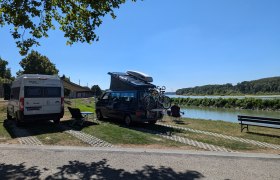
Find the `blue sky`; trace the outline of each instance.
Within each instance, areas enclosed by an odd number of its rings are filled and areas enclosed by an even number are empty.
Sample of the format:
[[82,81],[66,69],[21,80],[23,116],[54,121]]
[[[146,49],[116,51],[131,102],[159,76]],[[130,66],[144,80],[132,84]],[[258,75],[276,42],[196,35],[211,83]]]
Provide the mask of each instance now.
[[[165,85],[168,91],[174,91],[179,88],[210,84],[235,83],[243,81],[275,76],[280,76],[280,1],[276,0],[210,0],[175,0],[171,1],[161,0],[146,0],[133,3],[129,1],[116,11],[117,19],[113,20],[109,17],[105,17],[103,23],[96,33],[100,36],[100,41],[89,45],[78,43],[71,46],[66,46],[66,40],[58,29],[49,33],[49,38],[40,41],[41,46],[32,48],[49,58],[59,70],[60,75],[70,76],[71,81],[90,86],[97,84],[103,89],[109,88],[110,80],[109,72],[123,72],[129,70],[135,70],[143,72],[152,76],[156,85]],[[22,58],[19,54],[13,39],[9,33],[9,28],[0,28],[0,56],[8,61],[13,75],[20,69],[19,63]]]

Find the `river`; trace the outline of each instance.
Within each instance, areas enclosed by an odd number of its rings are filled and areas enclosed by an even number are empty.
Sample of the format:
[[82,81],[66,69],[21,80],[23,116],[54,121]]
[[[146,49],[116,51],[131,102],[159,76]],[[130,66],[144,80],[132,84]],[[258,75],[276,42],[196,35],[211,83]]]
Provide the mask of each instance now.
[[235,98],[240,99],[249,98],[266,99],[280,99],[280,95],[269,95],[253,96],[248,96],[250,95],[242,96],[191,96],[175,95],[171,94],[173,95],[171,95],[167,94],[168,97],[173,98],[199,98],[197,99],[206,98],[215,98],[213,99],[222,98]]
[[280,118],[280,111],[272,111],[252,110],[237,110],[233,109],[215,108],[208,108],[192,107],[188,107],[186,108],[181,108],[181,111],[184,112],[183,118],[184,117],[197,119],[216,120],[220,120],[230,122],[238,123],[237,116],[238,115],[261,116],[259,117],[269,117]]

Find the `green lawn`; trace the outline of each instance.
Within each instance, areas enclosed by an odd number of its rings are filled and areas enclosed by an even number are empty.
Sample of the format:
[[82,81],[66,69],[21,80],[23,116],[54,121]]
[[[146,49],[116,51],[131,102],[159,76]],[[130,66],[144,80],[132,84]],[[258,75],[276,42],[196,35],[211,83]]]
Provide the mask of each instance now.
[[6,119],[6,106],[4,102],[0,102],[0,143],[6,142],[12,139],[11,136],[5,127],[5,123],[4,123]]
[[[56,125],[51,122],[42,122],[40,123],[34,123],[25,125],[24,128],[29,131],[32,135],[37,137],[43,144],[50,145],[60,145],[79,146],[89,146],[89,145],[74,137],[66,133],[62,127],[58,125]],[[60,124],[67,124],[71,122],[65,121],[64,121]]]
[[183,144],[174,142],[172,141],[161,138],[158,136],[151,134],[146,133],[132,129],[121,126],[122,124],[107,122],[102,122],[102,123],[84,128],[82,131],[104,140],[113,144],[122,144],[143,145],[149,145],[153,144],[162,145],[168,147],[176,146],[175,147],[183,146]]
[[[168,140],[160,138],[158,136],[145,133],[124,127],[120,126],[123,124],[121,122],[114,124],[116,123],[112,123],[104,121],[99,124],[97,124],[83,128],[82,131],[89,134],[113,144],[120,144],[124,145],[125,144],[130,145],[128,144],[135,145],[159,145],[169,147],[177,147],[184,146],[183,144]],[[77,107],[78,108],[82,111],[86,111],[95,112],[95,105],[93,97],[88,99],[74,99],[68,100],[65,106]],[[69,112],[66,112],[66,116],[68,115],[69,117]]]
[[69,106],[73,108],[78,108],[82,111],[94,112],[95,110],[95,103],[94,98],[83,98],[81,99],[66,99],[65,102],[65,107],[67,108]]
[[[198,149],[186,145],[165,139],[153,134],[140,131],[138,127],[164,132],[164,133],[171,132],[176,135],[182,136],[191,139],[239,151],[266,151],[263,148],[240,142],[228,140],[207,135],[168,128],[156,125],[152,126],[146,125],[136,125],[136,128],[128,128],[123,126],[123,122],[116,122],[112,120],[105,120],[98,123],[89,123],[87,122],[85,126],[79,130],[92,135],[115,145],[128,146],[169,147],[192,149]],[[186,127],[228,135],[232,136],[245,138],[275,144],[280,144],[280,134],[279,129],[275,129],[256,127],[249,127],[251,133],[240,132],[240,125],[235,123],[220,121],[201,120],[195,119],[183,118],[180,123],[171,121],[169,117],[164,117],[163,123]],[[39,139],[43,144],[54,145],[90,146],[63,131],[64,130],[59,126],[55,125],[51,122],[47,122],[45,123],[30,123],[25,125],[25,128],[33,135],[39,138]],[[61,123],[65,125],[71,123],[70,118],[71,116],[67,108],[69,106],[79,108],[83,111],[95,112],[95,104],[93,98],[83,99],[65,99],[65,115]],[[0,107],[0,123],[2,124],[0,127],[0,143],[12,141],[11,132],[8,127],[4,127],[4,121],[6,118],[6,105],[2,103]]]
[[164,123],[191,128],[206,131],[218,133],[231,136],[244,138],[249,139],[275,144],[280,144],[280,133],[279,129],[266,128],[262,127],[258,127],[250,126],[249,128],[250,132],[247,133],[245,129],[241,134],[240,128],[240,124],[236,123],[226,122],[222,121],[218,121],[206,120],[198,119],[182,118],[182,120],[180,123],[172,122],[169,117],[165,117],[164,119]]

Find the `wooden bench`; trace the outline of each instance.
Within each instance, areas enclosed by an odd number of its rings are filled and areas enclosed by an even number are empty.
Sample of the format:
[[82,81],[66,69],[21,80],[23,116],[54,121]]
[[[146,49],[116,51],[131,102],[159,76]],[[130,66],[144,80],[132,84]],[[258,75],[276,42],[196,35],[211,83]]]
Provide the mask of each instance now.
[[[241,132],[244,130],[242,129],[247,129],[248,132],[249,130],[248,126],[254,126],[265,127],[269,128],[280,129],[280,119],[274,118],[258,117],[252,116],[248,116],[238,115],[238,121],[240,121],[241,128]],[[269,125],[271,126],[268,126]]]

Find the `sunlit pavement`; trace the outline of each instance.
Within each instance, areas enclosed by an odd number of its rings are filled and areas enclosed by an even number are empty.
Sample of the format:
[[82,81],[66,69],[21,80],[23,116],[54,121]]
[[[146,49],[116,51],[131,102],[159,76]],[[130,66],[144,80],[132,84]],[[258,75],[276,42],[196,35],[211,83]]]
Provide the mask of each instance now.
[[78,147],[48,146],[36,146],[10,145],[0,144],[0,179],[11,179],[27,177],[29,179],[55,179],[59,178],[82,179],[178,179],[197,179],[201,178],[210,179],[279,179],[280,175],[280,155],[262,154],[231,153],[221,152],[211,152],[195,151],[144,149],[112,148]]

